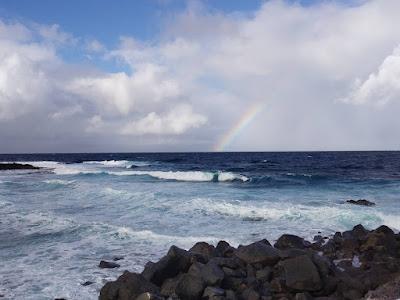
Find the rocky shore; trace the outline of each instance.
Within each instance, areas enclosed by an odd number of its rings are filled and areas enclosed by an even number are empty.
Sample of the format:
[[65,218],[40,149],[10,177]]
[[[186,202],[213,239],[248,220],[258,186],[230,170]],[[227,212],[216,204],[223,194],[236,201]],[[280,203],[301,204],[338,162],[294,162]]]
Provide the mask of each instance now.
[[227,299],[272,300],[276,299],[287,300],[295,299],[300,300],[316,299],[321,300],[346,299],[400,299],[400,233],[395,233],[386,225],[370,231],[360,225],[356,225],[352,230],[336,234],[332,237],[316,236],[311,243],[298,236],[286,234],[280,237],[274,245],[265,239],[245,246],[233,247],[223,240],[215,246],[202,242],[197,243],[188,251],[172,246],[166,255],[157,262],[148,262],[141,274],[125,271],[116,281],[105,283],[100,292],[99,300],[143,300],[180,299],[184,300],[213,299],[218,300]]

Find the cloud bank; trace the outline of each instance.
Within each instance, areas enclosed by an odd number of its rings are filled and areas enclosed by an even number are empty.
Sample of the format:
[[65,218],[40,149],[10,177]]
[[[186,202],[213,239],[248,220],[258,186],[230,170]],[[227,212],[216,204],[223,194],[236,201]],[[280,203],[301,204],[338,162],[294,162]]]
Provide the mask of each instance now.
[[[5,21],[0,23],[0,152],[138,151],[208,151],[236,124],[248,107],[256,103],[265,103],[264,108],[236,137],[225,150],[334,150],[399,149],[400,103],[400,17],[400,2],[396,0],[363,1],[350,6],[332,2],[306,6],[276,0],[266,2],[253,14],[227,13],[210,10],[204,5],[189,5],[185,10],[172,15],[160,24],[160,34],[151,41],[141,41],[129,36],[121,36],[119,45],[111,49],[97,40],[73,36],[58,26]],[[87,59],[79,64],[65,58],[65,53],[78,49]],[[119,66],[119,71],[111,72],[101,68],[101,61]]]

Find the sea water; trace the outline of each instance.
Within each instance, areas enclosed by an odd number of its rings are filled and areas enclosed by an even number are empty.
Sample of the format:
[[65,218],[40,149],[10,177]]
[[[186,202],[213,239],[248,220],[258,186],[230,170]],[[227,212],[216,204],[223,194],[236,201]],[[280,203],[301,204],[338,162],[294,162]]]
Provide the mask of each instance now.
[[[272,242],[284,233],[292,233],[311,239],[315,234],[331,235],[336,231],[347,230],[360,223],[369,229],[384,224],[400,230],[400,152],[301,152],[295,153],[173,153],[0,155],[0,160],[10,162],[26,162],[42,168],[38,170],[0,171],[0,294],[4,295],[3,299],[53,299],[57,297],[69,299],[97,299],[99,290],[107,280],[115,280],[124,270],[141,271],[146,261],[159,259],[173,244],[187,249],[197,241],[215,243],[223,239],[235,246],[266,238]],[[111,260],[117,256],[122,256],[120,269],[99,269],[99,260]],[[376,203],[372,208],[346,204],[345,200],[365,198]],[[92,281],[92,285],[82,286],[85,281]]]

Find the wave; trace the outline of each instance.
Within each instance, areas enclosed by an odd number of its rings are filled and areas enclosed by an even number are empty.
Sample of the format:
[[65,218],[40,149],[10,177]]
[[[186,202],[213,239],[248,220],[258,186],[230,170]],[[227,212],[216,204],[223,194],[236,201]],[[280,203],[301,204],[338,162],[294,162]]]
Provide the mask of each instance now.
[[73,180],[65,180],[57,179],[53,179],[51,180],[44,180],[43,182],[50,185],[60,186],[64,186],[73,184],[76,182]]
[[313,224],[318,228],[321,224],[325,227],[337,230],[346,230],[359,223],[371,229],[383,224],[388,226],[396,230],[400,230],[400,222],[397,215],[388,214],[374,210],[349,207],[338,204],[330,206],[321,206],[311,207],[306,205],[289,203],[275,202],[268,202],[263,205],[259,205],[242,201],[215,201],[205,198],[196,198],[176,208],[177,210],[191,214],[195,212],[208,215],[220,215],[229,218],[238,218],[244,221],[251,221],[255,222],[264,221],[272,221],[284,224],[293,223]]
[[245,182],[249,180],[249,178],[243,175],[233,173],[229,172],[214,172],[192,171],[124,171],[120,172],[108,172],[108,174],[120,176],[138,175],[145,176],[150,176],[154,178],[166,180],[184,181],[199,182],[209,182],[213,181],[218,182],[234,181],[236,180]]
[[96,165],[98,165],[108,167],[128,168],[137,167],[147,166],[151,165],[147,162],[141,161],[118,160],[104,160],[102,161],[84,161],[83,164]]

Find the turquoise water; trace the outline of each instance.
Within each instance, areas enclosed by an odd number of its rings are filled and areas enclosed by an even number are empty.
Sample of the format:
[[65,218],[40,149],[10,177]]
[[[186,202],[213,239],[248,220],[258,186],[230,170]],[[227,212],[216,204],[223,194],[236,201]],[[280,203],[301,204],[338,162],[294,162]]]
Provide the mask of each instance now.
[[[0,294],[4,294],[6,299],[53,299],[58,296],[73,299],[97,299],[98,291],[106,280],[115,279],[125,269],[139,272],[148,260],[155,260],[162,256],[172,244],[185,248],[200,240],[215,243],[222,238],[235,245],[265,238],[271,241],[288,232],[310,238],[320,231],[327,235],[350,228],[359,223],[370,228],[383,224],[400,230],[400,152],[328,152],[323,153],[243,153],[85,154],[41,155],[0,155],[1,161],[27,161],[44,169],[36,171],[5,171],[0,173],[0,260],[4,262],[0,266]],[[124,256],[119,269],[99,269],[97,265],[101,259],[111,260],[115,256]],[[376,207],[361,207],[342,203],[348,199],[364,198],[376,202]],[[93,285],[81,286],[84,281],[94,281]]]

